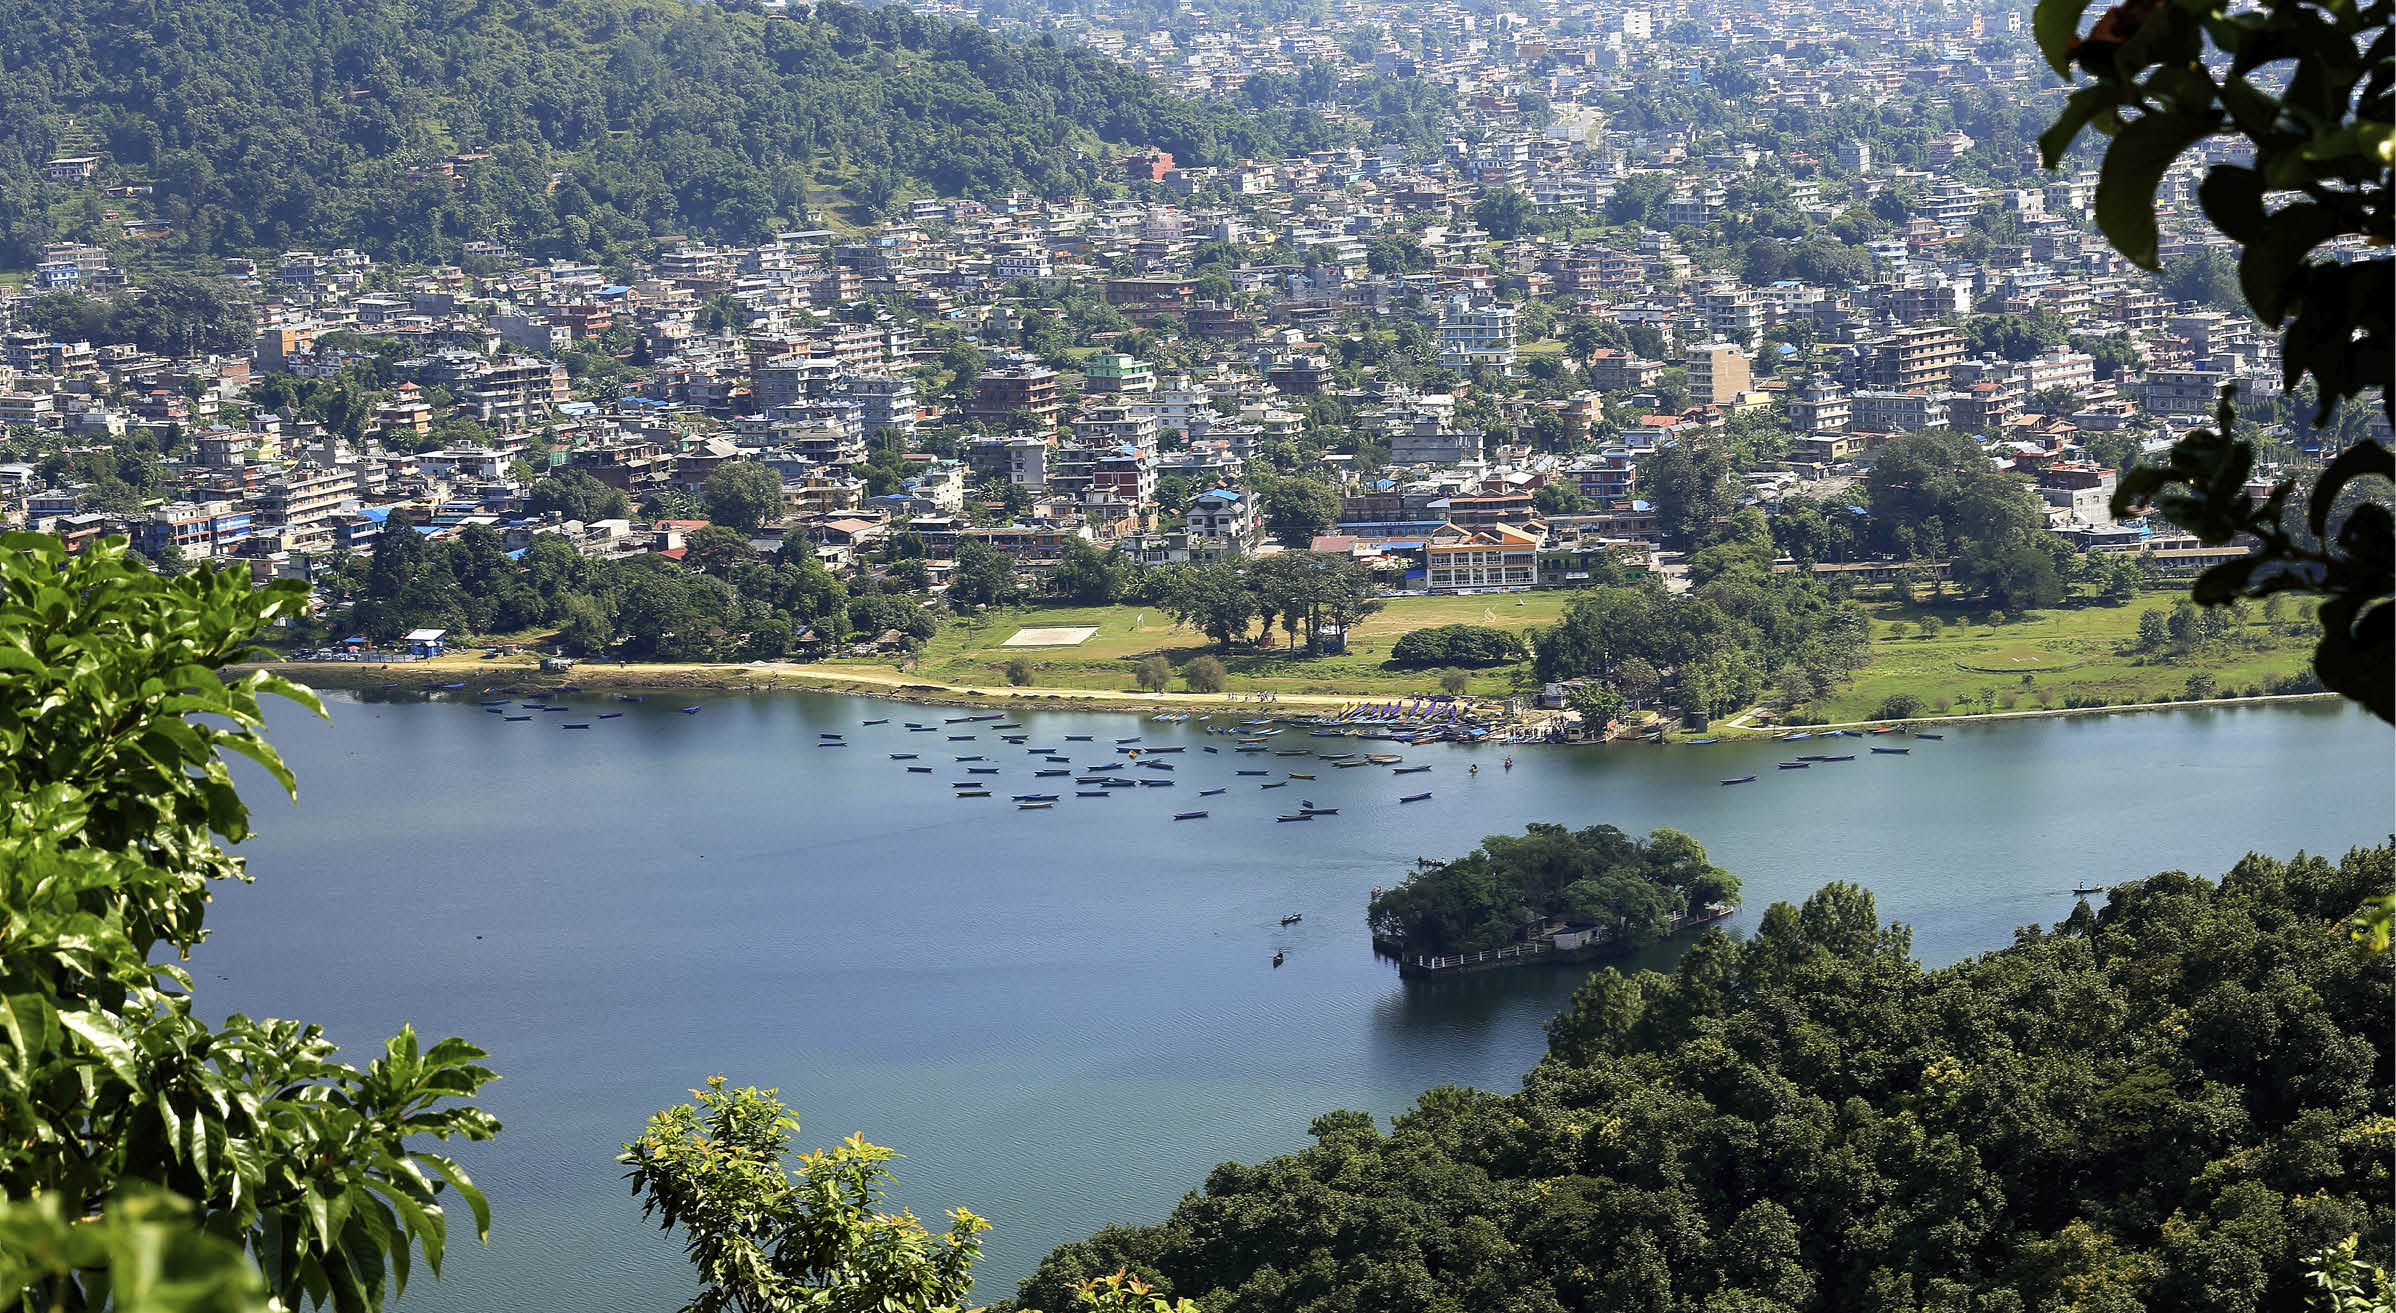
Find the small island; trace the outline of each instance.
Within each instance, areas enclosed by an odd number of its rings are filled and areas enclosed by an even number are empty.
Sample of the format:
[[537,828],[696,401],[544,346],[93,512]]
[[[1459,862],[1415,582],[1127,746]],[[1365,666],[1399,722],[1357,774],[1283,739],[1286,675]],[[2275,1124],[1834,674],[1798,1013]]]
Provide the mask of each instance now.
[[1609,824],[1573,830],[1556,823],[1533,823],[1522,836],[1493,835],[1465,856],[1448,862],[1422,861],[1417,872],[1392,890],[1376,890],[1368,914],[1376,951],[1397,959],[1402,976],[1444,974],[1544,962],[1569,962],[1616,956],[1656,942],[1676,931],[1724,919],[1736,911],[1740,881],[1710,861],[1702,845],[1687,834],[1666,827],[1640,840]]

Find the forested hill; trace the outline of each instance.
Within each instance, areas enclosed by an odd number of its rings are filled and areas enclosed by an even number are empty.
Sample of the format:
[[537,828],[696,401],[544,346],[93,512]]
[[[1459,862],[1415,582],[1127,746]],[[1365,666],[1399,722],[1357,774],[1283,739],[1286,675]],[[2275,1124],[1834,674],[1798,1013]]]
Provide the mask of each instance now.
[[[860,204],[856,219],[907,195],[1079,194],[1109,176],[1124,148],[1155,146],[1197,163],[1320,147],[1338,138],[1335,127],[1301,109],[1251,113],[1190,102],[1100,55],[1047,42],[1019,43],[896,7],[820,6],[813,17],[791,18],[676,0],[0,0],[0,264],[22,268],[41,241],[92,237],[102,206],[174,225],[160,245],[173,254],[243,254],[295,246],[355,246],[392,259],[456,259],[466,240],[496,239],[528,253],[604,259],[630,243],[670,231],[723,240],[758,239],[828,201]],[[41,183],[52,156],[93,154],[110,161],[100,182],[154,186],[154,196],[102,201],[99,190]],[[458,153],[486,153],[458,182],[432,169]]]
[[1909,935],[1879,922],[1869,893],[1833,884],[1799,907],[1775,905],[1745,942],[1708,930],[1671,974],[1598,972],[1550,1026],[1551,1052],[1515,1095],[1436,1089],[1385,1133],[1364,1113],[1334,1112],[1315,1121],[1316,1146],[1254,1166],[1222,1165],[1159,1226],[1110,1229],[1054,1252],[1022,1289],[1026,1307],[1058,1308],[1075,1280],[1124,1267],[1206,1307],[1256,1313],[1829,1313],[2134,1313],[2141,1309],[2249,1312],[2307,1307],[2309,1257],[2356,1234],[2369,1262],[2389,1262],[2390,982],[2386,954],[2349,941],[2345,919],[2392,878],[2389,847],[2332,860],[2247,858],[2216,884],[2173,872],[2120,887],[2051,930],[2027,929],[2013,948],[1928,972],[1911,959]]

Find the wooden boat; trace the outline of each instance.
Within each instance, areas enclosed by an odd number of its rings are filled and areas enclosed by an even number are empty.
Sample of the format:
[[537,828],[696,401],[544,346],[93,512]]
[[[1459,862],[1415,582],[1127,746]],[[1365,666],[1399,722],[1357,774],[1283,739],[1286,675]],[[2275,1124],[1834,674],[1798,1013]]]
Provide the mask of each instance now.
[[697,705],[693,705],[680,708],[680,714],[691,715],[697,715],[702,708]]
[[482,709],[488,714],[500,714],[504,715],[504,708],[497,706],[487,706]]
[[1871,749],[1874,754],[1891,755],[1907,755],[1911,749],[1903,747],[1880,747],[1876,746]]
[[1016,804],[1018,810],[1029,810],[1052,809],[1055,805],[1050,800],[1040,802],[1020,802]]
[[1100,775],[1092,776],[1078,776],[1074,778],[1077,784],[1104,784],[1108,777]]
[[1688,746],[1700,746],[1713,744],[1718,742],[1719,740],[1712,738],[1698,738],[1688,740]]
[[1175,770],[1174,764],[1157,761],[1141,761],[1133,763],[1136,768],[1158,770],[1169,772]]
[[913,760],[918,759],[919,754],[913,753],[890,753],[889,758],[893,760]]
[[1272,966],[1277,969],[1284,964],[1284,952],[1277,951],[1272,958]]
[[905,768],[909,773],[932,773],[932,768],[927,766],[912,766]]
[[993,728],[997,730],[1005,730],[1018,729],[1022,728],[1021,724],[1012,722],[994,725]]
[[1396,768],[1392,770],[1393,775],[1399,775],[1428,772],[1432,768],[1429,764]]
[[599,713],[597,719],[605,719],[620,718],[625,713]]
[[1103,787],[1110,788],[1129,788],[1138,786],[1140,781],[1124,779],[1110,779],[1105,782]]
[[644,695],[617,695],[617,701],[627,703],[638,703],[644,700]]
[[1720,783],[1725,786],[1749,783],[1755,782],[1757,778],[1754,774],[1746,776],[1724,779]]
[[1302,813],[1282,814],[1276,817],[1277,822],[1312,821],[1313,813]]
[[1172,780],[1144,779],[1136,782],[1143,787],[1174,787],[1177,782]]
[[486,707],[496,707],[508,705],[510,699],[502,699],[483,700],[479,705]]
[[1186,746],[1164,746],[1162,747],[1152,747],[1147,750],[1155,754],[1176,754],[1186,752]]
[[943,724],[951,724],[966,723],[976,718],[970,717],[949,718],[945,718]]
[[1260,769],[1254,770],[1242,769],[1235,773],[1240,776],[1262,776],[1271,773]]
[[1402,796],[1399,800],[1402,804],[1429,800],[1433,795],[1428,792],[1418,794]]
[[887,724],[888,718],[882,718],[880,719],[870,719],[862,721],[860,725],[867,726],[871,726]]
[[1320,759],[1327,761],[1338,761],[1356,757],[1360,754],[1353,752],[1345,752],[1333,754],[1320,754]]
[[820,732],[818,736],[821,739],[841,739],[845,737],[844,734],[831,732]]
[[959,763],[972,762],[981,762],[986,760],[986,756],[975,754],[977,755],[960,755],[954,757],[954,761]]
[[929,726],[910,726],[908,732],[919,733],[937,732],[937,727]]
[[978,736],[970,735],[952,736],[947,736],[947,740],[952,742],[963,741],[974,741]]
[[1260,785],[1260,788],[1267,789],[1274,789],[1287,787],[1289,781],[1287,780],[1270,782]]
[[1288,774],[1288,778],[1294,780],[1312,780],[1316,778],[1315,774],[1296,772],[1292,772]]
[[1082,741],[1087,742],[1095,740],[1093,735],[1069,735],[1065,736],[1066,741]]
[[997,721],[1002,719],[1004,713],[989,713],[970,716],[965,719],[972,721]]
[[1779,762],[1779,769],[1785,770],[1808,769],[1812,765],[1811,761]]
[[1135,744],[1141,741],[1138,736],[1124,738],[1120,738],[1114,741],[1116,744]]
[[565,723],[560,728],[572,730],[588,730],[592,726],[587,722],[581,723]]
[[1394,754],[1366,754],[1365,760],[1374,764],[1394,764],[1403,760],[1402,755]]
[[1012,800],[1019,802],[1054,802],[1060,795],[1054,794],[1028,794],[1026,795],[1012,795]]
[[1944,737],[1943,733],[1917,732],[1912,736],[1919,740],[1943,740]]
[[1337,815],[1339,811],[1337,807],[1327,808],[1306,806],[1301,809],[1310,815]]
[[1202,790],[1198,796],[1213,796],[1223,794],[1227,792],[1227,788],[1221,787],[1207,790]]
[[1360,760],[1342,761],[1334,763],[1336,768],[1355,768],[1369,766],[1371,763]]
[[1077,791],[1075,796],[1086,798],[1099,798],[1110,796],[1104,789],[1098,790]]
[[988,775],[996,775],[1000,773],[999,768],[993,767],[969,767],[966,773],[977,776]]
[[990,790],[964,790],[954,793],[955,797],[962,798],[991,797]]
[[817,745],[820,748],[845,748],[849,745],[844,742],[838,741],[819,741]]
[[2072,892],[2076,897],[2103,891],[2107,886],[2073,887]]
[[1266,750],[1263,745],[1243,745],[1235,748],[1235,752],[1242,753],[1247,753],[1262,752]]
[[1857,760],[1855,754],[1845,754],[1843,755],[1824,756],[1816,759],[1825,762],[1845,762]]
[[1173,818],[1176,821],[1207,818],[1208,812],[1200,810],[1198,811],[1189,811],[1176,813]]
[[1065,777],[1071,774],[1069,769],[1037,770],[1033,773],[1035,778]]
[[1203,751],[1210,754],[1218,753],[1219,749],[1214,746],[1209,745],[1203,747]]
[[508,722],[520,721],[528,721],[534,718],[529,715],[523,715],[519,716],[507,716],[503,718]]
[[[582,691],[582,687],[578,684],[561,684],[557,690],[561,692],[577,692]],[[462,685],[451,685],[451,687],[462,687]]]
[[917,729],[924,728],[923,724],[919,722],[904,722],[905,727],[909,729]]
[[1280,924],[1285,926],[1303,921],[1302,914],[1289,914],[1280,918]]
[[1898,727],[1892,726],[1885,726],[1872,729],[1868,732],[1873,735],[1884,735],[1897,732]]
[[1279,756],[1307,756],[1312,754],[1309,751],[1300,749],[1301,750],[1276,750],[1274,755]]
[[1049,755],[1043,758],[1046,762],[1061,765],[1070,765],[1071,761],[1070,757]]
[[550,692],[544,691],[523,695],[527,702],[547,699],[553,696]]

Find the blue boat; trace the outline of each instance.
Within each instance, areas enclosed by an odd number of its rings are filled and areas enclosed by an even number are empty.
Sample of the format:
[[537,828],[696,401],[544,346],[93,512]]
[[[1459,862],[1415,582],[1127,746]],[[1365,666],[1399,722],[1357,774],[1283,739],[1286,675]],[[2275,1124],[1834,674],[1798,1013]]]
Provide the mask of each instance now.
[[1397,767],[1392,770],[1393,775],[1427,772],[1433,768],[1428,764],[1415,766]]
[[1075,796],[1086,798],[1102,798],[1110,795],[1105,790],[1077,791]]
[[1854,754],[1843,754],[1845,755],[1825,756],[1817,759],[1824,762],[1844,762],[1857,760]]
[[849,745],[844,742],[836,741],[821,741],[816,745],[820,748],[845,748]]
[[1201,810],[1176,813],[1173,818],[1176,821],[1207,818],[1208,812]]
[[937,732],[937,727],[927,726],[914,726],[909,728],[909,732],[922,733]]
[[1241,776],[1262,776],[1267,775],[1271,772],[1264,770],[1240,770],[1236,773]]
[[1289,782],[1287,780],[1270,782],[1260,785],[1260,788],[1267,789],[1274,789],[1287,787]]
[[591,727],[589,723],[571,723],[563,724],[560,728],[572,730],[587,730]]
[[1786,770],[1808,769],[1812,763],[1809,761],[1779,762],[1779,769]]
[[1754,774],[1745,776],[1725,779],[1719,782],[1724,786],[1750,783],[1754,782],[1757,778]]
[[1111,779],[1105,780],[1104,788],[1129,788],[1138,786],[1139,781],[1123,779]]
[[1067,769],[1055,769],[1051,770],[1041,770],[1034,773],[1035,778],[1062,777],[1068,776],[1072,773]]
[[973,755],[957,756],[953,758],[957,763],[971,762],[980,762],[987,759],[983,755]]
[[1910,748],[1900,747],[1887,747],[1875,746],[1871,750],[1874,754],[1889,755],[1905,755],[1910,752]]
[[1174,768],[1171,764],[1162,762],[1148,761],[1136,763],[1137,768],[1166,771],[1171,772]]
[[1429,800],[1433,795],[1428,792],[1418,794],[1402,796],[1399,800],[1402,804]]
[[617,695],[617,701],[625,703],[638,703],[644,700],[643,695]]
[[1700,746],[1713,744],[1720,741],[1713,738],[1698,738],[1687,741],[1689,746]]
[[1920,740],[1943,740],[1943,733],[1917,732],[1912,736]]
[[956,792],[953,796],[960,798],[975,798],[992,796],[989,790],[984,789],[980,790],[963,790]]
[[913,753],[892,753],[888,756],[893,760],[914,760],[918,758],[919,754]]
[[1095,740],[1093,735],[1072,735],[1070,734],[1065,736],[1066,741],[1082,741],[1087,742]]
[[504,706],[509,703],[510,699],[495,699],[491,700],[484,700],[479,705],[486,707],[491,707]]
[[970,735],[947,736],[947,740],[952,742],[961,741],[974,741],[977,736],[968,734]]
[[1313,814],[1301,812],[1293,814],[1281,814],[1276,817],[1277,822],[1309,821],[1313,820]]
[[625,713],[600,713],[597,718],[602,719],[620,718]]
[[1141,787],[1175,787],[1176,781],[1171,780],[1144,779],[1137,782]]
[[1306,806],[1302,805],[1302,810],[1310,816],[1329,815],[1338,815],[1339,808],[1334,807],[1327,808]]
[[529,721],[534,718],[529,715],[524,715],[520,716],[506,716],[504,719],[511,722],[518,721]]
[[1053,809],[1054,803],[1052,799],[1052,801],[1017,802],[1017,810],[1036,810]]
[[504,708],[497,706],[487,706],[482,709],[489,714],[504,714]]
[[841,739],[845,737],[844,734],[831,732],[820,732],[818,736],[821,739]]
[[1045,757],[1044,760],[1049,763],[1063,765],[1070,765],[1072,760],[1068,757],[1051,755]]
[[1141,741],[1138,736],[1114,740],[1118,744],[1135,744]]
[[[582,686],[578,684],[561,684],[557,690],[561,692],[578,692],[582,690]],[[462,687],[462,685],[456,685],[455,687]]]
[[1218,788],[1207,790],[1202,790],[1199,796],[1212,796],[1227,793],[1227,788]]
[[700,706],[694,705],[685,707],[680,709],[680,714],[691,715],[698,714],[701,709]]
[[932,768],[925,766],[911,766],[904,769],[909,773],[932,773]]
[[973,775],[995,775],[1000,773],[997,767],[968,767],[966,773]]
[[889,719],[883,718],[881,719],[871,719],[862,721],[860,725],[867,726],[871,726],[887,724]]
[[1013,795],[1012,800],[1018,802],[1053,802],[1061,795],[1053,794],[1028,794],[1026,795]]

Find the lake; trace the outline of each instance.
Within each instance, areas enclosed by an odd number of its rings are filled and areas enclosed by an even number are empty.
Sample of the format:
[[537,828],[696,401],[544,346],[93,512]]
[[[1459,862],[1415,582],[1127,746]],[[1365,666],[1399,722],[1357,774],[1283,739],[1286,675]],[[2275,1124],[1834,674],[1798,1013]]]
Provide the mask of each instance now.
[[[1390,1115],[1441,1083],[1514,1090],[1581,972],[1547,967],[1407,985],[1371,953],[1362,913],[1369,889],[1401,881],[1416,856],[1448,857],[1532,821],[1685,829],[1746,884],[1738,928],[1834,879],[1864,883],[1933,965],[2004,945],[2016,926],[2067,916],[2073,888],[2177,868],[2213,875],[2244,852],[2340,851],[2391,832],[2390,731],[2360,711],[2320,702],[1956,726],[1905,756],[1870,756],[1867,744],[1511,749],[1401,748],[1416,776],[1232,751],[1233,739],[1124,714],[1023,712],[1024,747],[955,710],[789,693],[621,704],[608,697],[515,724],[463,701],[330,696],[331,722],[278,710],[272,734],[302,781],[297,808],[244,766],[258,833],[244,848],[257,885],[222,891],[194,966],[203,1008],[322,1022],[355,1063],[402,1022],[481,1043],[503,1078],[485,1092],[506,1134],[457,1151],[495,1203],[493,1247],[453,1246],[446,1281],[414,1286],[404,1309],[597,1313],[678,1308],[693,1287],[677,1242],[642,1222],[612,1156],[646,1119],[712,1074],[783,1090],[811,1147],[857,1132],[903,1151],[901,1200],[929,1219],[960,1203],[993,1220],[979,1297],[1004,1298],[1048,1249],[1107,1223],[1156,1221],[1215,1164],[1298,1148],[1313,1117],[1341,1106]],[[1177,784],[1084,800],[1066,779],[1034,779],[1027,745]],[[1114,739],[1187,747],[1167,772],[1119,768]],[[1858,761],[1778,772],[1798,751],[1858,752]],[[1319,775],[1269,792],[1236,768]],[[1017,812],[1008,793],[1063,792],[1054,811]],[[1340,815],[1277,825],[1303,796]],[[1277,746],[1377,750],[1288,731]],[[990,799],[950,797],[965,778],[996,779]],[[1002,775],[968,778],[958,755],[988,757]]]

